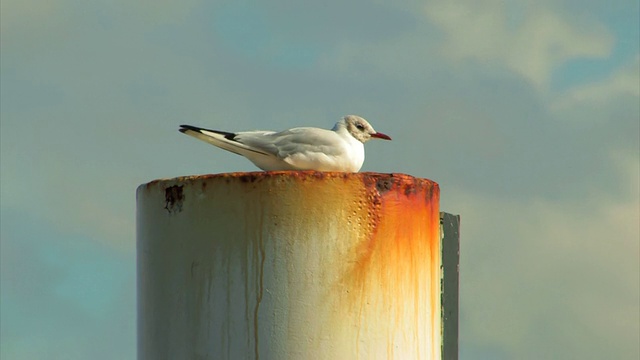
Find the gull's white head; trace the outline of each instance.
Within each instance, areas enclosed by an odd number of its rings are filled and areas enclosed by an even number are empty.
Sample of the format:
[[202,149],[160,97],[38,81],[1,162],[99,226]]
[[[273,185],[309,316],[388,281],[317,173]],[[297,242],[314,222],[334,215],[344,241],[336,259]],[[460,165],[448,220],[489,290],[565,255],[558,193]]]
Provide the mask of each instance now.
[[355,115],[346,115],[336,126],[342,123],[346,130],[356,139],[363,143],[366,142],[372,138],[376,138],[388,140],[392,140],[388,135],[375,131],[373,127],[363,118]]

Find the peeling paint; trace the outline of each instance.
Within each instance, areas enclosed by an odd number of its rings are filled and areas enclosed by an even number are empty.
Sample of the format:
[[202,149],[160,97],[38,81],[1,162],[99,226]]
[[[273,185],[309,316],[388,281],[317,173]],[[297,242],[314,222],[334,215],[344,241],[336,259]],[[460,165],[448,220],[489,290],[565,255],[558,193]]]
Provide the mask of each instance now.
[[165,191],[165,204],[164,208],[170,213],[181,212],[184,199],[183,186],[174,185],[166,188]]

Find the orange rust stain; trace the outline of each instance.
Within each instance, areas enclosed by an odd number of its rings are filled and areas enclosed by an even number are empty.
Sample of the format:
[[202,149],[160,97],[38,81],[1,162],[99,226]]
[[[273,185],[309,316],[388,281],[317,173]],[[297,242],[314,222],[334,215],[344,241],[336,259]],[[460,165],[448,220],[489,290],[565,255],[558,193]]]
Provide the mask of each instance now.
[[395,198],[395,192],[382,197],[381,205],[377,206],[376,227],[368,239],[358,246],[355,264],[352,274],[357,283],[364,284],[367,275],[376,275],[375,279],[378,286],[384,289],[389,289],[400,281],[404,282],[407,276],[412,278],[416,275],[414,271],[422,268],[424,263],[432,264],[438,261],[439,250],[438,229],[438,207],[436,198],[433,204],[425,204],[425,200],[414,195],[410,196],[403,200]]
[[350,273],[355,283],[365,284],[365,278],[372,274],[376,274],[376,283],[382,288],[388,288],[400,280],[404,280],[406,276],[412,277],[416,274],[411,270],[420,269],[426,263],[439,265],[439,193],[437,184],[430,182],[418,188],[413,184],[402,181],[394,185],[386,192],[381,194],[375,189],[371,189],[372,183],[367,183],[370,197],[369,212],[374,214],[373,218],[372,231],[366,239],[357,246],[355,263]]
[[[440,271],[439,202],[439,189],[436,183],[407,176],[394,174],[384,176],[370,174],[364,178],[369,198],[368,212],[372,214],[370,231],[354,249],[352,264],[347,270],[342,279],[342,284],[348,290],[347,305],[361,317],[365,307],[385,310],[390,321],[401,319],[408,312],[415,314],[413,336],[417,337],[419,328],[425,326],[424,322],[430,321],[431,327],[428,331],[433,336],[439,331]],[[419,310],[428,305],[428,318],[418,319]],[[437,344],[432,344],[431,358],[436,358]]]

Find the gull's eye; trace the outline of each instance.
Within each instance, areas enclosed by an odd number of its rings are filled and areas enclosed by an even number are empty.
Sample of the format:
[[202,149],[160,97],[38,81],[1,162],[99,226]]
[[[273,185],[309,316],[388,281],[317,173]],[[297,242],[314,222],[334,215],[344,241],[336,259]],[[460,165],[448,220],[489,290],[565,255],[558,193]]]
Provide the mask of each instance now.
[[361,131],[364,131],[365,128],[363,124],[359,123],[357,123],[356,126],[357,129]]

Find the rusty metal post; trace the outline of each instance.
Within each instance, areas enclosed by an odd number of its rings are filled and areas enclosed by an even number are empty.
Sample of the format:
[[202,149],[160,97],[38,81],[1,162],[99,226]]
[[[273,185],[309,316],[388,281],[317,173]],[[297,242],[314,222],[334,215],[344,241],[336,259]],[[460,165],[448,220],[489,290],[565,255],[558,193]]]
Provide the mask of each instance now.
[[292,172],[261,172],[224,174],[160,180],[139,186],[137,191],[138,353],[139,360],[156,359],[441,359],[442,345],[439,186],[432,181],[399,174]]

